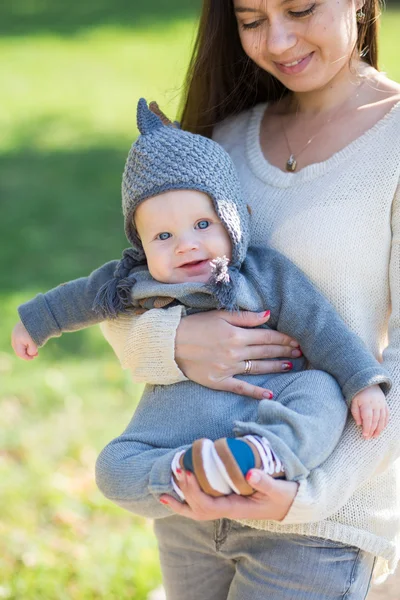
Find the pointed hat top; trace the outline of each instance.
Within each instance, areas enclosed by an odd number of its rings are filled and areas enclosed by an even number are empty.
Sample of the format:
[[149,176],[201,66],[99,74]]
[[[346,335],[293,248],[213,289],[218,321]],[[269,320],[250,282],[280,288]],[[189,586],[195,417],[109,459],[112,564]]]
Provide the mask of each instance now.
[[151,133],[156,130],[164,127],[161,119],[150,110],[145,99],[141,98],[138,103],[137,110],[137,126],[140,134],[145,135]]

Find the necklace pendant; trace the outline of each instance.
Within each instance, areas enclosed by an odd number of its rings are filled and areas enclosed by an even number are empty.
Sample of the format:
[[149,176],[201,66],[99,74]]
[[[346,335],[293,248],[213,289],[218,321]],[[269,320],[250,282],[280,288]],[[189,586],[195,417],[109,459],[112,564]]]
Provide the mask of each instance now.
[[293,154],[292,153],[286,163],[286,170],[290,172],[294,172],[295,171],[297,166],[297,162]]

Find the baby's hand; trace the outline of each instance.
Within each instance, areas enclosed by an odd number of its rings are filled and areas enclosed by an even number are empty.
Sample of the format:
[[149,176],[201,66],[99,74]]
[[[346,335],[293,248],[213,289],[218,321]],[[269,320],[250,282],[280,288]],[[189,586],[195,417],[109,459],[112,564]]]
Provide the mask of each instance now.
[[389,418],[389,411],[384,394],[377,384],[358,393],[353,399],[351,403],[351,413],[357,425],[362,427],[362,432],[365,439],[369,439],[378,437],[387,425]]
[[11,341],[12,346],[16,355],[21,358],[25,360],[31,360],[38,356],[38,349],[35,343],[24,326],[22,322],[18,322],[15,326],[12,332]]

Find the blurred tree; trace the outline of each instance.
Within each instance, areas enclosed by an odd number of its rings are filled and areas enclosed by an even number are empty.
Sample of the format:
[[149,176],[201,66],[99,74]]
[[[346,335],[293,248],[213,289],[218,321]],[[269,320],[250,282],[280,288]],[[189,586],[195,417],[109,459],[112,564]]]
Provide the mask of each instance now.
[[143,27],[147,25],[151,26],[156,22],[169,22],[182,18],[193,16],[198,12],[201,0],[136,0],[85,0],[76,2],[66,2],[64,0],[3,0],[0,4],[0,35],[23,35],[35,33],[46,33],[71,34],[76,33],[83,28],[102,25],[125,25],[129,27]]

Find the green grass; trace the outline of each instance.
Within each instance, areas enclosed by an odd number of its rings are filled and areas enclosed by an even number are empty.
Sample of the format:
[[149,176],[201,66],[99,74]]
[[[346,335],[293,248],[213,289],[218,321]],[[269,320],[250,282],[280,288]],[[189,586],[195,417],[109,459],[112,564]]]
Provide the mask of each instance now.
[[[94,484],[94,461],[104,444],[124,428],[141,392],[121,369],[96,328],[51,341],[31,364],[16,359],[10,351],[9,338],[19,303],[61,281],[82,275],[119,253],[125,244],[120,213],[120,178],[127,150],[136,134],[134,109],[139,95],[157,99],[171,117],[176,114],[182,80],[195,28],[194,16],[199,2],[184,0],[131,0],[97,1],[95,9],[88,11],[86,2],[8,0],[0,6],[0,67],[2,92],[0,102],[0,244],[0,382],[0,597],[25,600],[143,599],[161,582],[155,542],[150,523],[120,510],[102,497]],[[400,12],[386,14],[382,30],[382,65],[391,77],[400,80],[396,48]]]

